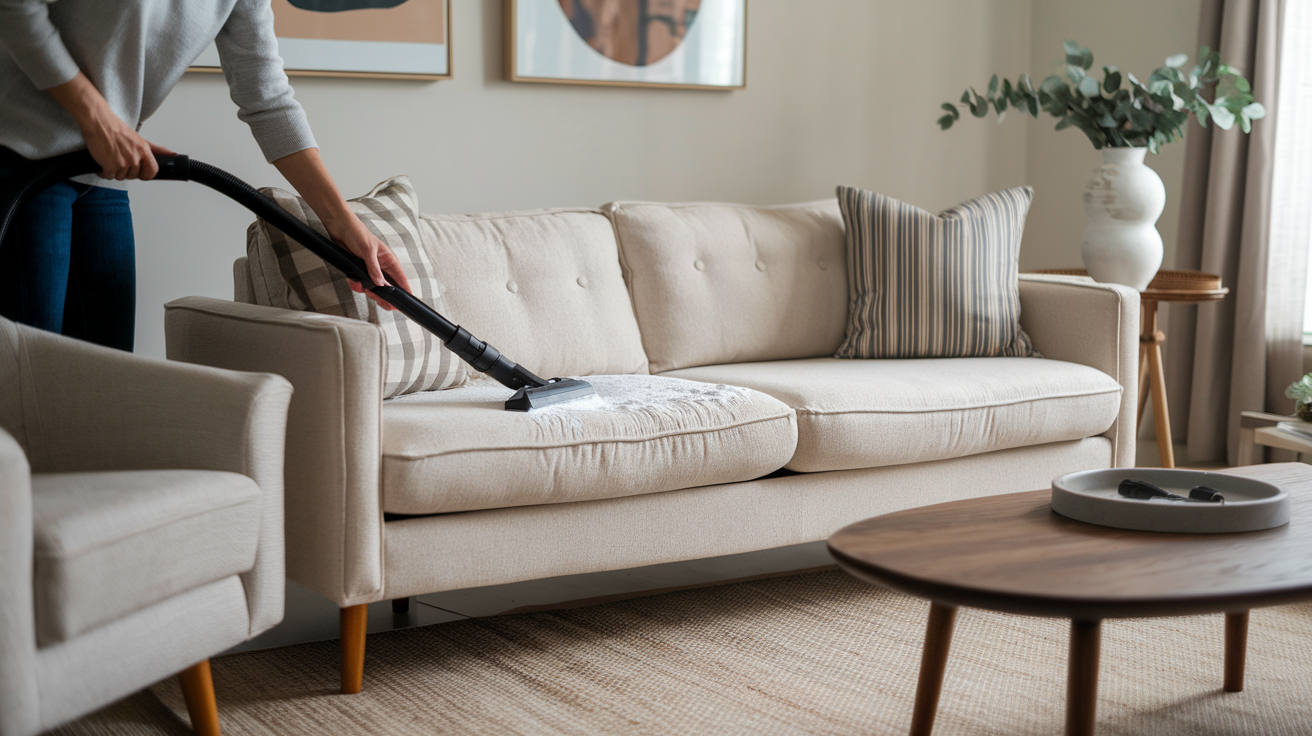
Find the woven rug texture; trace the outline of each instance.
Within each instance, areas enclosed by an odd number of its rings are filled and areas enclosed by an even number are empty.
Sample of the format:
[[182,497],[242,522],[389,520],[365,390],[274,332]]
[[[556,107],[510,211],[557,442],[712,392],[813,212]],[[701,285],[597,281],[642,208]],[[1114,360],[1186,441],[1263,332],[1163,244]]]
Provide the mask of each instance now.
[[[905,734],[909,726],[928,603],[867,586],[835,570],[657,595],[582,608],[469,620],[372,635],[367,644],[364,693],[338,695],[339,649],[336,641],[239,654],[212,660],[222,728],[226,736],[306,734],[471,735]],[[1312,734],[1312,603],[1252,611],[1245,692],[1223,693],[1223,616],[1109,621],[1104,624],[1098,711],[1099,735],[1279,735]],[[962,609],[958,617],[934,734],[1053,735],[1063,731],[1069,622]],[[55,731],[59,736],[190,734],[177,678],[170,679]]]

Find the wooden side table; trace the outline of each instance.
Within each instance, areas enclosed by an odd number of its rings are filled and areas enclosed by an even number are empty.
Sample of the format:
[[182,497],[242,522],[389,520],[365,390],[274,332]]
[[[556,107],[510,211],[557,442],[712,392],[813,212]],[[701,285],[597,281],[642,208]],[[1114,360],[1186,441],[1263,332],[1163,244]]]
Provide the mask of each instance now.
[[[1230,291],[1221,285],[1221,278],[1216,275],[1190,271],[1161,270],[1141,295],[1141,312],[1139,393],[1136,429],[1141,422],[1150,395],[1152,400],[1161,464],[1163,468],[1174,468],[1175,464],[1162,362],[1161,346],[1165,340],[1165,333],[1158,328],[1158,303],[1199,303],[1222,300]],[[1088,276],[1084,269],[1048,269],[1034,272],[1048,274]]]
[[1287,450],[1302,454],[1312,454],[1312,438],[1307,438],[1280,430],[1276,425],[1282,422],[1294,422],[1307,427],[1297,417],[1247,411],[1241,413],[1241,427],[1238,452],[1239,465],[1252,465],[1257,457],[1255,450],[1259,447],[1269,447]]

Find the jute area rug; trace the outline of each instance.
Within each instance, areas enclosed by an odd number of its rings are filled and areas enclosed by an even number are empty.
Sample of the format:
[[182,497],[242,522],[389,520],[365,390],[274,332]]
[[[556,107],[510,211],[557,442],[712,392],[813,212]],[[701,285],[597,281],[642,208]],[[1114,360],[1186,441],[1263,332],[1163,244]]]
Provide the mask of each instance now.
[[[369,636],[363,694],[338,695],[338,643],[316,643],[230,656],[213,661],[222,728],[227,736],[287,734],[903,734],[908,729],[928,603],[863,585],[837,570],[665,594],[589,607],[456,622]],[[1100,734],[1312,734],[1312,604],[1253,611],[1245,693],[1222,692],[1223,617],[1108,621],[1104,627],[1098,725]],[[935,734],[1058,734],[1063,730],[1068,622],[963,610],[958,618]],[[58,734],[189,734],[177,678],[172,679],[59,730]]]

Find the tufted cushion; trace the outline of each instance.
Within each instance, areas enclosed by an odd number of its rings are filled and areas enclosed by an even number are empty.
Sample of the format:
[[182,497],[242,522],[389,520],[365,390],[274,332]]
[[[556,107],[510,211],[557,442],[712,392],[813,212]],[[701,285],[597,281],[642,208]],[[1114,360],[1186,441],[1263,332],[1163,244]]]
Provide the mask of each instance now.
[[769,207],[707,203],[671,204],[632,202],[611,203],[604,208],[613,220],[633,304],[653,373],[698,365],[830,356],[843,340],[847,317],[847,287],[843,226],[835,199],[812,203]]
[[643,375],[590,376],[598,396],[523,413],[502,411],[501,404],[512,392],[484,378],[456,390],[404,396],[386,403],[383,409],[382,486],[384,509],[397,514],[425,514],[613,498],[755,479],[782,467],[794,453],[797,435],[793,411],[777,400],[749,389]]
[[688,379],[749,387],[774,396],[797,411],[799,448],[786,467],[802,472],[855,469],[940,460],[1011,448],[1080,439],[1104,433],[1116,421],[1122,389],[1117,380],[1091,367],[1061,361],[1030,358],[974,358],[906,360],[844,360],[820,359],[698,367],[670,374]]
[[620,268],[613,230],[607,218],[595,209],[561,209],[469,215],[423,215],[420,229],[445,291],[451,318],[522,365],[544,377],[602,374],[647,373],[647,361]]

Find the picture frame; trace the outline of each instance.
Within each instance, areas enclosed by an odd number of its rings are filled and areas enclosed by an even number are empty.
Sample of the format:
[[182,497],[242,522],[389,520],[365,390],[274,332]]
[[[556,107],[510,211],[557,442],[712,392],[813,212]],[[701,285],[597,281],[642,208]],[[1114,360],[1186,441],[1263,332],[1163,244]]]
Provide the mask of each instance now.
[[[276,32],[286,74],[293,76],[414,80],[427,81],[452,79],[451,30],[451,0],[276,0],[272,0]],[[221,72],[217,48],[212,44],[187,70],[196,72]],[[315,10],[316,6],[334,9],[330,11]]]
[[513,82],[732,91],[746,88],[747,0],[504,0],[505,78]]

